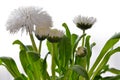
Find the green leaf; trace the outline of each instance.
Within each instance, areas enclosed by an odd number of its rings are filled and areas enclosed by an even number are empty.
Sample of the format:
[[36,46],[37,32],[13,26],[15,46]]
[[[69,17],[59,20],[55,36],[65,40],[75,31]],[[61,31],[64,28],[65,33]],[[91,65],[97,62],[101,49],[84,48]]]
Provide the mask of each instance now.
[[52,45],[47,39],[47,44],[46,44],[48,49],[51,54],[52,52]]
[[[71,40],[72,49],[71,53],[72,53],[71,57],[71,61],[75,61],[74,60],[74,53],[75,49],[74,51],[76,40],[77,42],[78,36],[79,35],[73,34],[72,33]],[[70,62],[72,63],[74,62]]]
[[86,57],[87,61],[87,70],[89,70],[90,63],[90,59],[92,54],[92,51],[90,43],[90,36],[87,36],[86,39],[85,43],[86,41],[85,46],[87,49],[86,48],[87,52],[87,59]]
[[18,77],[13,80],[28,80],[26,76],[22,74],[21,73],[21,77]]
[[102,76],[100,75],[96,75],[98,76],[95,76],[94,80],[102,80]]
[[75,52],[76,48],[77,47],[79,42],[82,38],[83,37],[87,34],[84,34],[79,37],[78,38],[74,44],[73,49],[73,54]]
[[114,68],[110,68],[108,71],[115,74],[120,74],[120,70]]
[[29,51],[34,51],[33,47],[31,46],[33,45],[26,45],[26,46]]
[[72,54],[71,53],[71,43],[69,38],[65,36],[63,38],[58,45],[59,53],[59,62],[61,66],[61,67],[66,68],[64,67],[68,67],[68,64],[70,60]]
[[73,47],[75,43],[78,38],[78,35],[74,34],[72,34],[71,39],[71,43]]
[[28,55],[25,50],[21,50],[19,54],[20,60],[20,61],[25,72],[28,76],[30,80],[34,80],[34,78],[32,72],[31,66],[30,63],[28,56]]
[[21,75],[15,62],[11,57],[0,57],[0,59],[4,64],[4,65],[14,78],[19,77]]
[[110,39],[119,39],[120,37],[120,31],[119,33],[115,33]]
[[[55,43],[55,48],[54,46],[55,50],[54,49],[55,53],[55,61],[56,65],[60,66],[59,65],[59,64],[58,60],[59,62],[58,55],[58,45],[59,44]],[[53,50],[51,49],[53,49],[52,42],[51,44],[48,40],[47,42],[47,47],[50,53],[51,54]]]
[[[21,62],[27,75],[29,76],[30,80],[42,80],[40,79],[44,80],[44,78],[48,79],[49,76],[46,70],[45,70],[47,67],[47,65],[43,59],[41,59],[39,55],[35,52],[31,51],[26,51],[28,52],[24,51],[21,51],[20,56],[21,56],[20,59],[21,57]],[[43,75],[44,74],[46,75]]]
[[0,65],[2,65],[2,62],[0,58]]
[[21,63],[23,68],[27,75],[27,69],[30,64],[28,59],[27,56],[26,51],[25,50],[21,50],[19,54],[20,60]]
[[108,52],[100,63],[93,74],[92,78],[93,80],[95,76],[99,73],[100,73],[100,72],[104,66],[105,66],[112,55],[118,52],[120,52],[120,47],[118,47]]
[[86,71],[82,66],[78,65],[74,65],[72,68],[73,72],[74,71],[85,78],[87,79],[85,80],[89,80],[89,77]]
[[93,48],[96,44],[94,41],[91,45],[91,48]]
[[89,72],[89,76],[91,76],[95,69],[98,65],[102,59],[111,48],[118,42],[120,37],[120,33],[116,34],[109,39],[104,46],[101,51],[95,62]]
[[30,62],[35,62],[40,59],[39,53],[38,55],[37,53],[32,51],[28,51],[27,54],[28,58]]
[[18,77],[13,80],[25,80],[21,78],[22,77]]
[[30,51],[32,52],[27,52],[29,60],[32,70],[34,78],[34,80],[44,80],[48,79],[49,80],[50,78],[47,72],[47,63],[46,62],[47,54],[44,60],[40,58],[40,56],[35,52]]
[[105,67],[104,65],[100,73],[97,74],[101,75],[103,73],[107,72],[109,69],[109,65],[106,64]]
[[15,40],[13,43],[13,45],[16,44],[20,45],[20,50],[28,50],[26,46],[19,40]]
[[117,76],[112,76],[103,78],[102,80],[120,80],[120,75],[115,75]]
[[71,33],[66,23],[64,23],[61,25],[65,28],[66,32],[66,36],[70,39],[71,39]]
[[27,45],[25,46],[20,40],[16,40],[12,43],[14,44],[12,45],[17,44],[20,46],[20,50],[33,51],[35,50],[33,49],[32,45]]
[[21,63],[26,73],[30,79],[31,80],[40,80],[44,77],[42,77],[43,69],[43,60],[39,58],[41,57],[35,52],[31,51],[27,51],[27,53],[25,50],[20,52],[20,57]]
[[42,68],[43,72],[42,70],[42,74],[44,79],[42,80],[50,80],[50,77],[47,71],[47,64],[46,60],[48,56],[49,53],[47,53],[43,61]]

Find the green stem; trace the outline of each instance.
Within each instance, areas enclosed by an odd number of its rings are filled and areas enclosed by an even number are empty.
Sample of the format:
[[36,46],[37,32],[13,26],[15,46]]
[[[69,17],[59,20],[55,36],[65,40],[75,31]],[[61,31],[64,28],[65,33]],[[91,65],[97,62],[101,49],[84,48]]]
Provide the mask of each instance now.
[[[82,42],[82,47],[84,47],[85,36],[83,36]],[[83,35],[85,34],[85,30],[83,30]]]
[[35,51],[37,52],[37,48],[35,43],[34,38],[32,33],[29,33],[30,38],[32,43],[32,45]]
[[51,67],[52,71],[52,80],[55,80],[55,43],[52,43],[52,63]]
[[40,39],[39,48],[39,56],[41,54],[42,42]]
[[[81,57],[81,60],[83,64],[82,66],[86,69],[86,57],[82,59]],[[82,40],[82,47],[84,47],[85,40],[85,36],[83,36]],[[84,78],[80,76],[79,80],[86,80]],[[85,30],[83,30],[83,35],[85,34]]]
[[70,80],[70,78],[72,74],[72,70],[70,69],[68,69],[65,73],[63,80]]

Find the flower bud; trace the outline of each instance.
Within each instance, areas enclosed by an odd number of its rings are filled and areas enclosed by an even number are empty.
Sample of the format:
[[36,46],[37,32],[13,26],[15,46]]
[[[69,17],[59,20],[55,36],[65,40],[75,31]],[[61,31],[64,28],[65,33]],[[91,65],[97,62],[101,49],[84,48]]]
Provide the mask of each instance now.
[[49,35],[47,39],[49,39],[47,40],[53,43],[56,43],[60,41],[64,35],[65,34],[61,31],[56,29],[51,29],[49,33]]
[[45,40],[48,36],[50,29],[51,28],[48,28],[44,27],[46,28],[36,27],[35,33],[35,37],[36,36],[38,40]]
[[87,53],[86,48],[85,48],[81,46],[80,48],[79,46],[77,52],[76,50],[76,55],[82,57],[86,56]]

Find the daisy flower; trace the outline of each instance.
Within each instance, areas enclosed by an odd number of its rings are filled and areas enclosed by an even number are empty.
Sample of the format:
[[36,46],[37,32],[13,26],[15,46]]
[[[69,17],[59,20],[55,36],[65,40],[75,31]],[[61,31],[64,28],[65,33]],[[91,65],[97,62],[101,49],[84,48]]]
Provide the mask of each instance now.
[[45,28],[47,27],[42,28],[40,27],[36,27],[35,34],[38,40],[43,40],[47,38],[50,31],[50,28]]
[[19,31],[20,30],[23,32],[25,29],[27,33],[30,32],[30,33],[34,31],[34,27],[36,26],[43,27],[52,27],[52,22],[51,17],[46,13],[48,12],[42,11],[42,8],[32,7],[21,7],[17,9],[15,9],[15,10],[11,12],[11,14],[8,19],[6,24],[7,28],[7,30],[11,33],[15,33]]
[[96,21],[97,20],[93,17],[86,17],[78,16],[76,17],[75,17],[73,21],[76,25],[77,27],[83,30],[86,30],[92,27],[92,26]]
[[59,42],[64,35],[65,34],[61,31],[56,29],[51,29],[49,33],[49,35],[47,39],[49,39],[47,40],[53,43],[56,42]]

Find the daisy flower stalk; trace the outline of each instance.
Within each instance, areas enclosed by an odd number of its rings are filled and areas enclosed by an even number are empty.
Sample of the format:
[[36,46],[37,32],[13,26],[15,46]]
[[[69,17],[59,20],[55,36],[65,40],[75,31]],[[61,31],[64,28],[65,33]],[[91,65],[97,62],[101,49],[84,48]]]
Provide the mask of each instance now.
[[[80,15],[76,17],[75,17],[73,21],[77,27],[81,29],[83,32],[83,34],[85,34],[85,30],[90,29],[96,21],[96,18],[92,17],[85,17]],[[82,44],[83,47],[84,45],[84,38],[86,37],[83,37]]]
[[52,53],[51,51],[52,58],[52,63],[51,67],[52,73],[52,80],[55,80],[55,66],[56,68],[55,61],[55,53],[56,49],[55,51],[56,48],[55,47],[58,42],[63,38],[64,34],[62,31],[55,29],[51,29],[49,33],[49,35],[47,39],[48,41],[52,43]]
[[40,56],[41,51],[42,43],[43,39],[44,40],[48,37],[50,30],[50,28],[44,27],[45,28],[37,27],[36,26],[35,34],[36,38],[40,41],[39,46],[39,50],[38,51]]
[[[80,15],[76,17],[75,17],[73,21],[77,27],[83,31],[82,35],[83,34],[84,35],[85,34],[85,30],[90,29],[96,21],[96,18],[92,17],[85,17]],[[83,60],[81,61],[85,63],[83,64],[80,63],[82,67],[83,65],[84,68],[88,67],[86,65],[87,61],[86,63],[86,57],[85,56],[82,58],[78,58],[78,62],[79,61]],[[85,47],[84,42],[85,44],[85,36],[83,36],[82,41],[82,47]],[[82,77],[80,77],[80,80],[84,80],[84,78]],[[78,50],[77,54],[79,52]],[[80,49],[82,48],[78,48]],[[80,51],[81,51],[82,50],[80,50]],[[83,50],[83,52],[84,52],[84,51]],[[79,55],[80,55],[80,54],[79,53]]]
[[48,12],[43,11],[42,8],[40,8],[29,6],[31,7],[21,7],[17,9],[16,9],[10,13],[12,14],[10,15],[8,20],[7,21],[7,25],[6,23],[7,29],[10,33],[15,33],[19,31],[20,29],[23,33],[23,31],[26,31],[26,33],[30,33],[29,34],[33,47],[36,52],[37,50],[37,49],[34,39],[33,35],[32,31],[33,32],[35,27],[37,26],[42,27],[51,27],[52,23],[51,18],[47,13]]

